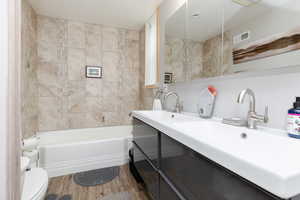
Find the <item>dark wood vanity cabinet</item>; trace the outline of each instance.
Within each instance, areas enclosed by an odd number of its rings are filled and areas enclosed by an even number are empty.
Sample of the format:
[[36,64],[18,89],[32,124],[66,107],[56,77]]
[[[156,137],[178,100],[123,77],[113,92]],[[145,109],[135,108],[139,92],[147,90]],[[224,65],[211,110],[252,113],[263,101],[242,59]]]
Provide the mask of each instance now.
[[160,183],[159,187],[160,195],[159,195],[161,200],[181,200],[174,191],[168,183],[160,176]]
[[206,199],[206,193],[212,193],[208,190],[212,190],[212,185],[208,182],[212,179],[210,169],[203,167],[203,163],[199,160],[194,158],[193,152],[191,151],[183,145],[177,142],[166,135],[162,134],[161,137],[161,170],[183,195],[187,199],[191,200]]
[[158,154],[159,156],[158,150],[159,146],[158,135],[157,130],[139,120],[135,119],[133,122],[133,135],[134,139],[133,142],[150,160],[152,164],[156,167],[158,167]]
[[280,199],[228,170],[189,148],[141,121],[134,119],[133,140],[134,145],[133,152],[133,163],[146,188],[153,200],[271,200]]
[[188,200],[272,200],[277,198],[259,189],[255,186],[244,180],[222,167],[182,144],[162,133],[161,138],[161,170],[178,189],[181,194]]
[[136,145],[134,145],[133,154],[134,160],[134,164],[137,171],[139,175],[142,179],[145,187],[152,199],[159,199],[159,186],[158,188],[159,182],[159,174],[147,157],[144,155]]
[[135,168],[136,172],[132,172],[135,174],[137,172],[137,174],[141,180],[149,195],[153,200],[160,200],[159,194],[160,186],[159,188],[160,182],[160,178],[158,169],[159,167],[159,136],[157,130],[146,124],[134,118],[133,125],[133,148],[131,153],[132,155],[132,164],[135,166],[130,169]]

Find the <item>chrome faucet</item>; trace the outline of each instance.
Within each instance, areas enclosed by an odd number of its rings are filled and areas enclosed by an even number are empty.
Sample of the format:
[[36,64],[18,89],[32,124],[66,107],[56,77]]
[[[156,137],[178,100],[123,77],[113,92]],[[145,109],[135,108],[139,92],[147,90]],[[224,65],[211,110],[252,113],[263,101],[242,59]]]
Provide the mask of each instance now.
[[264,115],[258,115],[255,110],[255,96],[254,92],[250,89],[246,89],[241,92],[240,93],[237,100],[238,103],[243,103],[246,95],[248,95],[250,98],[250,105],[247,117],[247,124],[248,128],[252,129],[256,129],[257,127],[257,122],[260,122],[267,123],[269,119],[268,116],[268,107],[266,106]]
[[181,113],[183,109],[183,107],[181,103],[180,104],[180,99],[179,95],[175,92],[168,92],[168,93],[164,95],[164,100],[163,105],[164,109],[166,108],[166,104],[167,100],[170,96],[175,96],[176,98],[176,104],[175,109],[171,112]]

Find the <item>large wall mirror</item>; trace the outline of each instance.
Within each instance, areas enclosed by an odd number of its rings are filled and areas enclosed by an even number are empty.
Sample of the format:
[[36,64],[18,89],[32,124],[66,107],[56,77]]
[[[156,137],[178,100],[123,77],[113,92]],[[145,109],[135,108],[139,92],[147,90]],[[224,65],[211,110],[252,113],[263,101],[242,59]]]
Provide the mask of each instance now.
[[191,0],[187,0],[185,4],[174,13],[168,20],[166,24],[165,43],[165,83],[172,83],[185,82],[197,79],[224,76],[232,74],[249,72],[262,73],[275,68],[283,68],[295,66],[299,66],[300,62],[300,0],[211,0],[207,1]]

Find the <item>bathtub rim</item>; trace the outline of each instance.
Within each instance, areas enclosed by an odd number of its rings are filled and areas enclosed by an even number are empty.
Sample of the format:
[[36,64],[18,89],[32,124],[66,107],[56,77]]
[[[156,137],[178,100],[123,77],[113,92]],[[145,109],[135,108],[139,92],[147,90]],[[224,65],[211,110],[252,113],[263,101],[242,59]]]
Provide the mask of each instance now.
[[[56,144],[52,144],[53,140],[48,144],[44,142],[39,145],[40,156],[45,156],[39,161],[39,165],[47,170],[49,177],[54,177],[68,175],[75,173],[96,169],[123,165],[129,162],[129,157],[128,152],[131,147],[133,137],[132,132],[133,125],[130,126],[116,126],[110,127],[110,130],[122,131],[122,128],[126,128],[125,134],[117,134],[115,135],[113,134],[108,137],[100,138],[102,137],[94,138],[92,137],[83,141],[74,141],[66,140],[68,141],[63,141],[67,136],[71,135],[74,130],[80,135],[92,130],[93,134],[95,134],[95,130],[104,131],[103,133],[105,134],[105,128],[109,127],[92,128],[84,129],[75,129],[61,130],[57,132],[53,131],[39,132],[37,137],[50,136],[51,139],[57,135],[59,139],[63,140]],[[62,156],[66,159],[62,161],[51,161],[51,157],[55,155],[55,148],[61,149],[66,148],[76,148],[77,144],[80,151],[80,146],[95,145],[99,144],[99,145],[107,143],[109,145],[110,142],[115,143],[115,142],[119,143],[118,153],[108,150],[104,150],[99,152],[95,152],[95,155],[90,155],[86,157],[81,155],[74,159],[68,159],[68,156]],[[68,133],[61,137],[60,134],[65,134],[63,133]],[[47,160],[46,156],[49,156],[50,160]],[[117,146],[113,146],[110,148],[114,148]]]
[[38,148],[49,148],[54,147],[52,148],[56,147],[67,146],[82,145],[91,144],[99,143],[101,140],[101,142],[105,142],[121,140],[125,140],[127,139],[128,141],[133,139],[133,137],[129,136],[125,137],[113,138],[105,139],[89,140],[84,141],[80,142],[61,143],[59,144],[42,144],[42,145],[40,144]]
[[[94,143],[98,141],[108,141],[122,139],[127,139],[129,140],[133,138],[132,132],[133,126],[134,125],[123,125],[119,126],[108,126],[92,128],[74,129],[59,130],[49,131],[43,131],[37,132],[36,136],[40,139],[39,148],[52,146],[53,147],[58,147],[62,145],[72,145],[79,144]],[[77,132],[73,134],[87,134],[83,132],[87,132],[93,130],[92,134],[96,134],[93,132],[96,130],[100,130],[104,131],[106,129],[115,129],[122,128],[128,128],[128,131],[130,131],[130,134],[127,133],[123,135],[125,136],[117,135],[119,136],[111,135],[111,137],[106,137],[102,139],[100,137],[98,138],[90,139],[82,141],[72,141],[60,142],[59,144],[55,144],[51,143],[52,144],[47,144],[47,142],[41,142],[43,136],[48,137],[48,136],[53,137],[51,136],[55,137],[57,135],[59,137],[63,137],[63,136],[59,134],[65,134],[72,135],[72,131],[73,131]],[[102,133],[98,134],[101,135],[101,134]]]
[[41,131],[37,131],[36,134],[37,136],[45,134],[59,134],[57,133],[53,133],[56,132],[64,132],[66,133],[74,131],[77,132],[84,130],[86,131],[91,130],[99,129],[112,128],[110,129],[124,127],[130,128],[128,127],[133,128],[133,125],[114,125],[110,126],[105,126],[90,128],[77,128],[63,129],[55,130]]

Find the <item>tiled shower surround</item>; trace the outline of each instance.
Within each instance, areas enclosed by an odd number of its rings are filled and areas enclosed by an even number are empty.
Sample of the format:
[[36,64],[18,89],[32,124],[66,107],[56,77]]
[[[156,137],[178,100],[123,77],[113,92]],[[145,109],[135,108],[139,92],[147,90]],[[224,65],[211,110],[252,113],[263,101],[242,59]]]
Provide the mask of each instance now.
[[26,1],[22,1],[22,32],[21,36],[22,42],[21,67],[21,100],[22,130],[23,136],[26,137],[33,135],[38,129],[38,99],[37,68],[37,17],[33,9],[29,5]]
[[[42,16],[38,16],[38,70],[39,94],[39,131],[73,128],[77,128],[94,127],[106,125],[113,125],[128,124],[130,111],[139,108],[139,32],[120,29],[51,18]],[[103,79],[89,79],[85,78],[85,65],[103,66]]]
[[[37,84],[37,88],[36,92],[38,101],[37,106],[38,113],[37,120],[37,130],[42,131],[57,130],[77,128],[90,128],[102,126],[123,125],[130,124],[130,120],[129,113],[133,110],[142,108],[146,106],[140,92],[145,90],[142,85],[144,74],[142,73],[144,64],[139,62],[143,59],[143,51],[140,46],[144,48],[140,40],[141,35],[139,31],[92,24],[83,23],[61,19],[58,19],[37,15],[37,62],[36,66]],[[85,76],[85,65],[99,66],[103,66],[103,79],[87,79]],[[23,137],[27,137],[34,134],[34,130],[29,130],[23,133]],[[153,94],[151,89],[149,97]],[[27,88],[25,88],[24,94],[27,92]],[[24,121],[27,117],[23,115]]]

